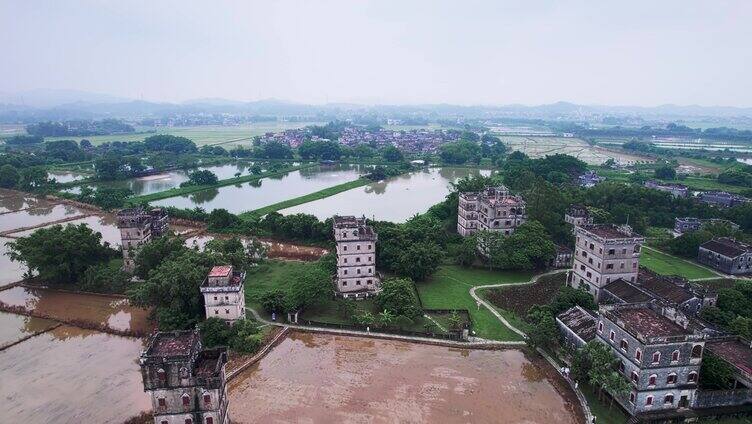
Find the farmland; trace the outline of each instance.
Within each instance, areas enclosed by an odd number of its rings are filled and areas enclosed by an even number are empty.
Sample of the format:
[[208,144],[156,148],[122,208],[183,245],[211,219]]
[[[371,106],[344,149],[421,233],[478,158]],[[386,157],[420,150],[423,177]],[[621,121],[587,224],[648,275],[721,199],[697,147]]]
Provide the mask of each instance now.
[[640,258],[640,265],[645,267],[659,274],[666,275],[678,275],[688,279],[709,278],[718,276],[715,272],[686,260],[667,254],[649,247],[645,246]]
[[137,127],[137,132],[132,134],[79,137],[48,137],[47,140],[71,139],[78,141],[82,139],[87,139],[95,145],[115,141],[140,141],[149,136],[156,134],[167,134],[189,138],[199,146],[222,143],[226,149],[239,145],[250,146],[249,138],[269,132],[279,132],[289,129],[301,128],[310,125],[318,124],[313,122],[263,122],[253,124],[234,126],[206,126],[184,127],[162,127],[158,128],[144,127]]
[[611,150],[596,146],[592,146],[582,139],[570,137],[541,137],[507,136],[501,135],[502,141],[508,146],[510,151],[518,150],[533,158],[542,157],[555,154],[567,154],[576,157],[590,165],[599,165],[611,158],[622,163],[643,163],[652,162],[649,158],[633,154]]

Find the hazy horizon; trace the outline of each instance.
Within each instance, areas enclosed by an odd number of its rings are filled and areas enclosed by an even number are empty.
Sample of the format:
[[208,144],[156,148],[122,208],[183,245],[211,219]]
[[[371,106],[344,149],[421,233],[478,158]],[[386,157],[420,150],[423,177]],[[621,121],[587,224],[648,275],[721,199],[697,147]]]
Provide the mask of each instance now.
[[752,3],[741,1],[716,2],[668,1],[657,4],[641,1],[625,4],[528,2],[521,4],[474,1],[459,3],[440,1],[277,2],[251,3],[175,1],[104,2],[89,0],[72,3],[48,1],[30,2],[0,1],[0,39],[5,40],[4,66],[0,68],[0,92],[13,93],[42,89],[77,90],[131,99],[171,102],[208,98],[248,101],[275,99],[308,104],[339,103],[376,104],[539,105],[561,101],[589,105],[629,106],[690,105],[752,107],[752,52],[747,45],[752,37]]

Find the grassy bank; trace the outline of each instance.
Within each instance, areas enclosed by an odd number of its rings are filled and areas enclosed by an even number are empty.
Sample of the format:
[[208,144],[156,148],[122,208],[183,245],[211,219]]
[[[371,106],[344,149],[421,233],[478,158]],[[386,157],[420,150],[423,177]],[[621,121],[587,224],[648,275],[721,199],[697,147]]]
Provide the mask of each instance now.
[[673,256],[646,246],[644,246],[640,259],[640,265],[645,267],[661,275],[678,275],[688,279],[705,278],[717,277],[718,275],[707,269],[678,257]]
[[472,287],[482,285],[515,283],[529,281],[534,273],[521,271],[491,271],[474,268],[464,268],[457,266],[442,266],[428,281],[415,284],[424,308],[433,309],[464,309],[468,310],[472,318],[477,336],[489,339],[507,341],[521,341],[521,337],[506,327],[489,311],[483,307],[479,308],[469,292]]
[[263,173],[259,175],[248,175],[232,178],[220,180],[216,184],[180,187],[146,195],[131,197],[128,201],[129,204],[136,204],[145,203],[202,191],[204,190],[249,182],[257,181],[264,178],[283,175],[290,172],[315,166],[317,164],[305,164],[302,165],[284,168],[277,171]]
[[306,203],[332,196],[339,193],[355,188],[363,186],[372,182],[365,178],[358,178],[360,179],[337,185],[318,191],[263,207],[252,211],[245,212],[239,215],[242,218],[258,217],[276,211]]

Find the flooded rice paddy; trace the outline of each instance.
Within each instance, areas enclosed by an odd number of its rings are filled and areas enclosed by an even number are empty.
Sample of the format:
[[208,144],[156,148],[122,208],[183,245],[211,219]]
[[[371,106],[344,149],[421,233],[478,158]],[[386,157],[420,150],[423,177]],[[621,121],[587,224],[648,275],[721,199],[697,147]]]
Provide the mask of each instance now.
[[314,215],[323,220],[336,214],[361,216],[395,222],[403,222],[416,214],[426,212],[431,206],[444,200],[450,189],[450,183],[471,175],[490,175],[491,171],[465,168],[430,168],[395,177],[381,182],[376,182],[322,199],[285,209],[279,212],[283,214],[305,213]]
[[118,423],[151,407],[148,396],[143,392],[138,362],[143,343],[140,339],[115,336],[68,326],[61,326],[55,329],[21,342],[0,352],[0,397],[3,401],[3,406],[0,410],[0,422],[33,424],[54,423]]
[[318,191],[339,184],[355,180],[367,169],[363,166],[342,164],[330,166],[316,166],[291,172],[281,176],[264,178],[256,182],[250,182],[192,193],[187,195],[160,200],[150,203],[155,206],[169,206],[192,209],[196,207],[200,207],[208,211],[223,208],[233,213],[239,213],[256,209],[286,200]]
[[33,196],[5,189],[0,189],[0,214],[5,214],[9,212],[16,211],[27,208],[40,207],[49,207],[53,204],[46,200],[37,198]]
[[29,227],[51,222],[66,218],[71,218],[77,215],[88,213],[79,208],[64,204],[55,204],[50,206],[32,208],[6,213],[0,216],[0,232],[5,232],[16,228]]
[[58,319],[65,321],[76,320],[106,326],[115,330],[147,333],[151,331],[154,326],[147,320],[149,311],[132,306],[124,298],[113,296],[77,293],[40,288],[32,288],[19,286],[0,291],[0,303],[15,307],[22,307],[29,311],[46,317]]
[[38,332],[47,330],[57,324],[55,321],[3,312],[0,312],[0,348],[2,348]]
[[90,174],[86,174],[77,172],[65,171],[48,171],[48,178],[55,179],[59,183],[66,183],[81,180],[90,176]]
[[14,240],[8,238],[0,237],[0,287],[2,287],[18,281],[24,278],[24,273],[28,270],[23,263],[10,261],[12,260],[7,256],[8,248],[5,244]]
[[[104,214],[100,215],[94,215],[79,219],[67,221],[61,225],[76,225],[85,224],[95,232],[99,232],[102,236],[102,242],[108,242],[112,248],[116,248],[121,245],[121,239],[120,232],[116,224],[116,217],[112,214]],[[27,230],[16,232],[8,234],[14,237],[25,237],[30,235],[35,231],[41,228],[48,228],[54,225],[54,224],[48,226]]]
[[555,383],[546,373],[550,367],[541,369],[517,350],[488,351],[460,349],[382,340],[302,333],[293,333],[258,363],[242,373],[229,384],[230,412],[234,423],[296,422],[317,423],[345,422],[350,423],[390,423],[399,422],[422,423],[460,423],[477,422],[520,423],[577,423],[579,412],[557,391]]

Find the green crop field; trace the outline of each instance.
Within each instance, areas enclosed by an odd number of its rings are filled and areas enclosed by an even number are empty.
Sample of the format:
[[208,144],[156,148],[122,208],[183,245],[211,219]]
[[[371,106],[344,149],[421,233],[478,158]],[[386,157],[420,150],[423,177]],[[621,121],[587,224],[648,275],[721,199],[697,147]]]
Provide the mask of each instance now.
[[442,266],[437,271],[428,281],[416,284],[424,308],[433,309],[467,309],[471,316],[477,336],[489,339],[509,341],[520,341],[521,337],[506,327],[489,311],[483,307],[479,309],[475,301],[468,291],[474,286],[490,284],[502,284],[529,281],[533,274],[529,272],[490,271],[476,268],[464,268],[457,266]]
[[140,141],[149,136],[156,134],[167,134],[189,138],[199,146],[220,143],[226,148],[231,148],[238,145],[250,146],[250,138],[259,135],[269,132],[279,132],[289,129],[301,128],[310,125],[321,124],[316,122],[264,122],[237,126],[205,126],[183,127],[161,127],[156,129],[147,127],[137,127],[137,133],[121,135],[112,135],[81,137],[48,137],[47,140],[71,139],[78,141],[82,139],[87,139],[95,145],[115,141]]
[[640,265],[645,267],[659,274],[666,275],[678,275],[689,279],[718,277],[718,275],[707,269],[680,258],[665,253],[645,246],[640,257]]

